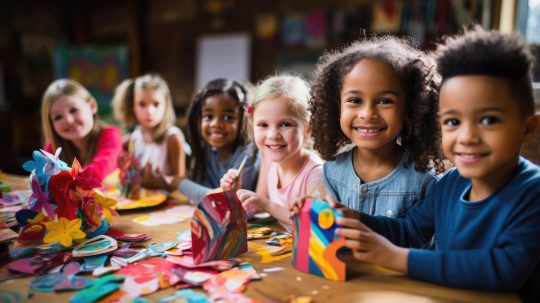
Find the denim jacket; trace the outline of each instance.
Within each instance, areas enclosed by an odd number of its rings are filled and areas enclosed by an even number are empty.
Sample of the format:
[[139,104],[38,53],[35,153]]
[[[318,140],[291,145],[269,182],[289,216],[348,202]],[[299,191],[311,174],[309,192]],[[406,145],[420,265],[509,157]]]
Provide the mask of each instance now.
[[339,154],[335,160],[326,162],[323,167],[324,181],[329,193],[340,203],[352,209],[371,215],[381,215],[389,217],[399,217],[404,215],[407,209],[417,201],[424,198],[430,188],[437,180],[436,176],[428,172],[416,172],[414,162],[405,167],[404,162],[410,153],[406,150],[400,162],[394,170],[389,174],[381,179],[367,183],[363,183],[356,173],[353,166],[353,148],[352,150]]

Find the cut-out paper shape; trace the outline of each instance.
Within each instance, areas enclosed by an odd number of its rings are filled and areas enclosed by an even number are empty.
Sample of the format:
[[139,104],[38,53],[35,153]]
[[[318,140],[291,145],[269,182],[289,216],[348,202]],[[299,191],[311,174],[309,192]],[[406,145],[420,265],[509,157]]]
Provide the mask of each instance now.
[[105,266],[106,260],[107,262],[108,256],[106,255],[98,255],[96,256],[92,256],[86,257],[84,258],[84,262],[81,268],[82,271],[87,272],[92,272],[97,269]]
[[47,228],[48,232],[43,239],[44,243],[49,243],[58,242],[65,247],[71,247],[73,239],[84,239],[86,236],[82,230],[80,230],[82,222],[80,218],[69,220],[63,217],[61,217],[58,221],[54,221],[46,222],[45,225]]
[[104,297],[106,295],[115,291],[120,287],[119,283],[123,281],[125,277],[121,276],[108,275],[94,281],[93,286],[82,290],[76,293],[70,300],[71,303],[90,303],[94,302],[100,298]]
[[115,239],[105,235],[100,236],[96,237],[80,244],[76,246],[73,250],[72,255],[75,257],[83,257],[103,254],[117,249],[117,242]]
[[[196,292],[190,289],[183,289],[173,294],[173,295],[161,298],[158,302],[161,303],[175,302],[198,303],[210,303],[210,301],[206,294],[200,292]],[[218,302],[217,300],[213,302]]]
[[235,268],[221,273],[210,278],[203,284],[203,288],[210,293],[222,291],[229,292],[241,292],[245,289],[245,285],[251,280],[251,273]]
[[335,223],[335,219],[343,217],[343,214],[331,208],[327,202],[317,199],[307,198],[300,212],[300,215],[294,218],[293,235],[294,233],[294,246],[292,263],[295,268],[303,272],[309,273],[324,277],[328,279],[340,281],[345,281],[346,277],[346,267],[344,262],[338,259],[337,254],[338,250],[344,246],[345,239],[336,237],[334,232],[339,226]]
[[36,291],[43,292],[48,292],[66,290],[78,290],[86,288],[94,284],[94,280],[89,278],[76,276],[76,274],[80,272],[80,266],[78,262],[70,262],[64,266],[61,272],[48,274],[34,278],[31,283],[31,288]]
[[8,269],[13,271],[20,272],[28,274],[34,274],[42,272],[64,262],[68,262],[69,258],[60,253],[54,253],[56,254],[42,255],[35,255],[31,257],[15,260],[8,264]]
[[247,252],[247,231],[246,214],[239,199],[233,191],[227,191],[206,195],[195,211],[191,223],[192,245],[193,257],[195,264],[198,264],[214,260],[223,260],[235,257]]
[[0,229],[0,243],[8,242],[18,237],[19,235],[19,234],[8,228],[4,228]]
[[0,199],[0,204],[4,206],[5,207],[10,206],[21,205],[27,202],[29,198],[32,194],[32,190],[17,190],[19,191],[14,191],[6,193],[4,193],[2,197]]
[[117,240],[127,242],[140,242],[150,240],[151,238],[150,234],[146,233],[133,233],[127,234],[120,230],[110,230],[105,234]]

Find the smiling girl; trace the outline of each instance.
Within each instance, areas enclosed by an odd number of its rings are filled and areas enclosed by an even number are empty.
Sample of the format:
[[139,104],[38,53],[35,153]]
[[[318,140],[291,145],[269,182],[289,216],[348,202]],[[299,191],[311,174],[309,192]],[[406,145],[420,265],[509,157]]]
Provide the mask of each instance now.
[[42,127],[46,143],[44,149],[51,153],[58,148],[63,148],[59,158],[67,163],[71,163],[75,157],[83,165],[83,169],[88,170],[101,182],[106,175],[116,168],[116,160],[122,149],[122,136],[120,130],[115,127],[102,125],[99,121],[97,103],[89,91],[76,81],[67,79],[59,79],[50,84],[43,96],[41,113],[42,117]]

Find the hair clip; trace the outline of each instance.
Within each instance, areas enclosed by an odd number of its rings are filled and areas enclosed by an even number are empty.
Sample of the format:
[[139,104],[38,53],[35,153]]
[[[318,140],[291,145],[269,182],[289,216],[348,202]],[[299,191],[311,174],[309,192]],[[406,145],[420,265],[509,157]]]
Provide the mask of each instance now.
[[248,105],[247,108],[247,113],[250,115],[254,114],[253,113],[253,107],[252,105]]
[[82,257],[103,254],[117,249],[117,242],[114,238],[104,235],[100,235],[85,242],[78,245],[74,248],[72,253],[73,257]]

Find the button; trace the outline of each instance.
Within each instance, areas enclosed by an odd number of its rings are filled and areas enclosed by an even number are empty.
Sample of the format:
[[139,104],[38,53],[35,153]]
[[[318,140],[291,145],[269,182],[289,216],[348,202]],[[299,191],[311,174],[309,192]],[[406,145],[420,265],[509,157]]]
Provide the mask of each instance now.
[[362,194],[363,193],[367,193],[369,191],[367,187],[365,187],[361,189]]
[[386,216],[391,217],[393,215],[393,211],[389,209],[386,211]]

